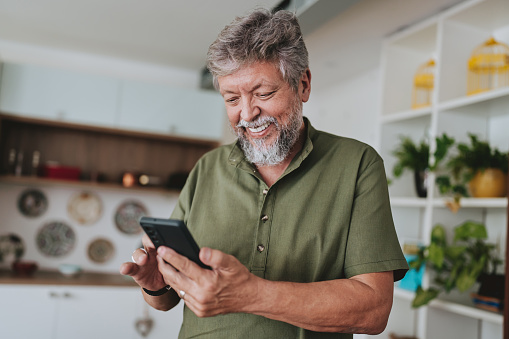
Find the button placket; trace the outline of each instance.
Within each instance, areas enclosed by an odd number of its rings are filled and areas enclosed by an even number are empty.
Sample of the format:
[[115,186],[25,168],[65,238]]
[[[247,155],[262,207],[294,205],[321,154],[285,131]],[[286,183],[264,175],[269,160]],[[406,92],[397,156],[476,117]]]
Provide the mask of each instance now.
[[264,274],[266,265],[271,228],[272,221],[273,195],[269,194],[269,190],[267,187],[262,190],[262,203],[259,220],[257,236],[255,244],[253,262],[253,270],[260,272],[260,274]]

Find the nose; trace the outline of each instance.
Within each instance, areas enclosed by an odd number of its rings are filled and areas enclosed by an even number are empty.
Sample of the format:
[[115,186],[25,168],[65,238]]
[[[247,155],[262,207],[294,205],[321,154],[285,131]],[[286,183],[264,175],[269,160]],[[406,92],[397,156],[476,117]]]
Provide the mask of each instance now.
[[258,115],[260,114],[260,110],[257,105],[255,105],[252,101],[247,98],[243,100],[242,99],[241,113],[240,115],[242,120],[247,121],[251,121],[255,120]]

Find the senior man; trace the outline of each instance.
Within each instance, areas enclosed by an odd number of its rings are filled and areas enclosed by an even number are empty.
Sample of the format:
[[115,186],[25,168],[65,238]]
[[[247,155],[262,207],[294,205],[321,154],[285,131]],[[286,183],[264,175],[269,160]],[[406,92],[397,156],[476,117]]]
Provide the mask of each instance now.
[[217,148],[201,158],[190,174],[172,216],[185,222],[201,247],[200,258],[211,270],[204,269],[167,247],[160,247],[157,252],[147,236],[142,239],[146,252],[138,249],[133,255],[135,263],[124,263],[120,273],[131,275],[142,288],[145,300],[156,309],[168,310],[184,299],[184,318],[179,338],[351,338],[351,333],[377,334],[384,330],[392,305],[394,281],[402,278],[408,268],[393,226],[382,158],[369,146],[357,141],[315,130],[302,113],[303,103],[308,101],[311,88],[311,75],[308,65],[308,55],[296,16],[288,11],[271,12],[261,9],[236,19],[222,31],[208,51],[208,67],[214,78],[214,84],[223,96],[230,124],[237,137],[236,143]]

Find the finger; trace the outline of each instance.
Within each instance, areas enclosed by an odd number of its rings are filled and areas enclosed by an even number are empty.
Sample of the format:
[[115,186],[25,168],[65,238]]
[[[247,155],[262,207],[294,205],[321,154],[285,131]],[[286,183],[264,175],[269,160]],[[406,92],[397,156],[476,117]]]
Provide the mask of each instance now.
[[138,272],[139,268],[139,267],[137,264],[129,262],[126,262],[122,264],[120,268],[120,273],[123,275],[133,276]]
[[142,266],[146,264],[148,260],[148,254],[146,250],[144,249],[138,248],[140,249],[136,249],[132,254],[132,259],[135,264],[140,265]]
[[170,248],[164,246],[160,246],[157,251],[157,254],[175,269],[193,280],[195,280],[200,276],[204,274],[204,269],[201,268],[195,263],[186,257],[177,253],[177,252]]
[[173,267],[173,266],[165,261],[162,256],[157,256],[158,266],[159,272],[161,273],[166,284],[170,285],[174,290],[178,291],[182,290],[187,292],[191,289],[192,281],[186,276]]
[[212,248],[203,247],[200,251],[199,256],[201,261],[205,264],[215,269],[226,268],[230,267],[233,263],[234,257],[223,252],[218,250],[210,249]]
[[155,247],[151,240],[148,236],[147,234],[144,234],[142,238],[142,243],[145,249],[149,250],[150,249],[155,249]]

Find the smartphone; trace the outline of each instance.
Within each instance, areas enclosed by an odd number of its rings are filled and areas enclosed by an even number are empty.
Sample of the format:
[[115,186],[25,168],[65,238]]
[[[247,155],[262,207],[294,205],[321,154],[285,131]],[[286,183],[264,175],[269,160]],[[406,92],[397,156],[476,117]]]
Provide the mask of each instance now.
[[200,249],[183,221],[174,219],[166,219],[147,217],[143,216],[139,222],[142,228],[149,237],[157,249],[160,246],[166,246],[173,249],[178,253],[185,256],[203,268],[210,269],[210,267],[202,263],[199,257],[199,253]]

